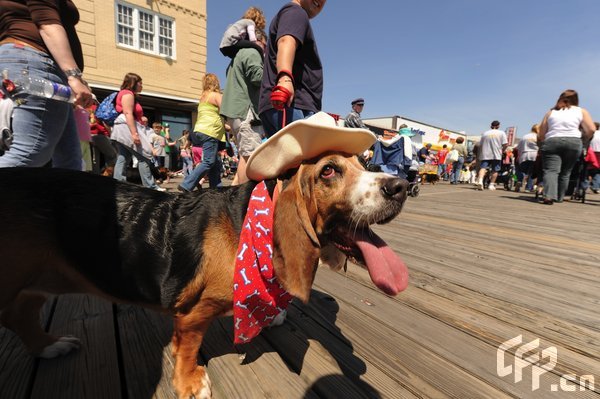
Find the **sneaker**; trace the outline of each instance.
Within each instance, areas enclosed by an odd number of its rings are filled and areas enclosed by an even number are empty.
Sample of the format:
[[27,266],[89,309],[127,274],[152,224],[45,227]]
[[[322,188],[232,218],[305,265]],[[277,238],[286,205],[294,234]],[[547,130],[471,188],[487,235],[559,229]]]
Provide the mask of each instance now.
[[483,189],[483,184],[482,182],[479,182],[475,183],[475,188],[478,190],[482,191]]
[[600,191],[599,189],[597,189],[591,188],[591,190],[594,194],[598,194]]
[[159,186],[158,185],[155,189],[156,191],[165,192],[168,190],[165,188],[163,188]]
[[496,189],[496,187],[494,183],[490,183],[488,187],[488,190],[495,191]]
[[178,191],[182,192],[186,193],[184,192],[188,192],[190,191],[185,188],[184,188],[181,184],[177,186]]

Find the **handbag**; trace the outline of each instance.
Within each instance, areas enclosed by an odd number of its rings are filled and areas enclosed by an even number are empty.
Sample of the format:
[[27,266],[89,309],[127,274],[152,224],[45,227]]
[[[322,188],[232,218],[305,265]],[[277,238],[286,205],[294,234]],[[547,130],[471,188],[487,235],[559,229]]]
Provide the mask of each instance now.
[[459,158],[459,154],[457,150],[456,149],[452,149],[448,154],[445,160],[445,163],[448,164],[452,163],[457,162]]
[[600,161],[591,147],[589,147],[587,151],[587,153],[584,159],[585,162],[594,169],[600,169]]

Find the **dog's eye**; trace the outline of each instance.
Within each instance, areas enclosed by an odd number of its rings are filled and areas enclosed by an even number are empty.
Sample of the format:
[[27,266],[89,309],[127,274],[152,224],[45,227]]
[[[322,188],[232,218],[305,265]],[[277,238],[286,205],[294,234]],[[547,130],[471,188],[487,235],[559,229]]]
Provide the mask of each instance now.
[[331,165],[327,165],[325,166],[324,166],[321,172],[321,177],[326,178],[331,178],[334,176],[335,176],[336,171],[335,170]]

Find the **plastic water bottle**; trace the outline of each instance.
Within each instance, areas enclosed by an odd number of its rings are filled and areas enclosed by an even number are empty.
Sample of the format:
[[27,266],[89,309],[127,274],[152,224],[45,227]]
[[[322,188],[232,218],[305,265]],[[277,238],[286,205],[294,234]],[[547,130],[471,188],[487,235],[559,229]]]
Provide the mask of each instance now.
[[21,92],[36,96],[72,103],[75,101],[75,97],[70,87],[62,84],[50,81],[46,79],[29,76],[27,71],[24,70],[20,78],[14,82],[17,87]]

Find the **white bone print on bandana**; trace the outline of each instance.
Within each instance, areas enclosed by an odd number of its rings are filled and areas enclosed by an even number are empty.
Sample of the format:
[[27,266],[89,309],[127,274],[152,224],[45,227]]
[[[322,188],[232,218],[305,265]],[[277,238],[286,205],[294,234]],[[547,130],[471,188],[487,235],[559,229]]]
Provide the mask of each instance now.
[[240,237],[234,277],[234,343],[239,344],[249,342],[282,311],[287,308],[292,299],[291,295],[282,288],[274,274],[272,262],[273,249],[273,204],[265,183],[261,182],[253,190]]

